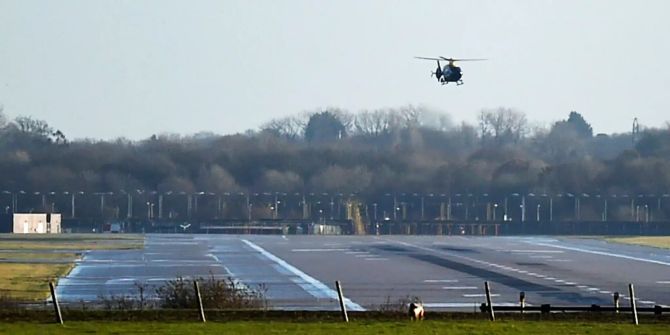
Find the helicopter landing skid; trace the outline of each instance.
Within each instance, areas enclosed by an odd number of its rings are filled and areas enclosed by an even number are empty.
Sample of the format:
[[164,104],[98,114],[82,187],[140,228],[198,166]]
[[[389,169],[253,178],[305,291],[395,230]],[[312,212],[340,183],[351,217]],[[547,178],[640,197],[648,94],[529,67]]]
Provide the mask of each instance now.
[[[457,86],[463,85],[465,83],[461,80],[457,80],[459,81],[453,81],[455,82]],[[444,81],[440,83],[442,84],[440,85],[446,85],[450,82],[448,81]]]

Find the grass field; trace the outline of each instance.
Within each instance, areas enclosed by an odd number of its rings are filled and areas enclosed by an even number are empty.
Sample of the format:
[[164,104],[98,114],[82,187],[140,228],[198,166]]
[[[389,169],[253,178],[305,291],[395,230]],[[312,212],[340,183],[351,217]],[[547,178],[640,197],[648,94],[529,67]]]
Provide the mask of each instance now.
[[645,236],[643,237],[631,237],[613,238],[609,238],[605,240],[612,242],[627,244],[639,245],[670,249],[670,236]]
[[81,234],[65,234],[43,235],[17,234],[0,234],[0,250],[111,250],[134,249],[143,247],[143,238],[141,235]]
[[139,235],[66,234],[50,235],[8,234],[0,234],[0,294],[3,298],[30,301],[43,300],[49,296],[48,281],[66,275],[72,268],[76,259],[87,250],[115,250],[143,248],[143,237]]
[[55,324],[21,323],[0,323],[0,334],[105,334],[306,334],[448,334],[452,335],[467,334],[514,334],[559,334],[563,335],[578,334],[670,334],[670,327],[666,324],[655,324],[635,326],[629,324],[613,323],[537,321],[501,321],[492,323],[487,321],[427,321],[414,323],[407,321],[374,321],[354,322],[347,324],[337,322],[274,322],[236,321],[223,323],[212,322],[205,324],[200,323],[128,322],[69,322],[62,326]]
[[38,300],[42,300],[48,297],[49,293],[48,281],[67,274],[73,266],[73,264],[17,263],[0,263],[0,293],[5,293],[7,298],[32,301]]

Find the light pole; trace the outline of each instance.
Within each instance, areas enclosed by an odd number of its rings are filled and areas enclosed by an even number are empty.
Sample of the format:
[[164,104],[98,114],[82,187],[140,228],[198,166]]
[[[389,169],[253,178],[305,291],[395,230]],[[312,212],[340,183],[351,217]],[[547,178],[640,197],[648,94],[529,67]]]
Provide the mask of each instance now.
[[378,207],[377,203],[373,203],[374,213],[374,219],[376,223],[377,220],[377,205]]
[[649,223],[648,222],[650,221],[649,208],[647,204],[644,205],[645,209],[645,222]]
[[537,204],[536,217],[536,221],[539,222],[540,220],[540,211],[541,205],[539,204]]
[[499,204],[495,203],[493,205],[493,220],[495,223],[496,219],[496,212],[498,205]]
[[330,204],[330,220],[332,221],[334,217],[333,215],[334,207],[334,200],[332,196],[331,195]]
[[422,194],[420,201],[421,199],[421,219],[422,221],[425,220],[425,212],[424,201],[424,197]]

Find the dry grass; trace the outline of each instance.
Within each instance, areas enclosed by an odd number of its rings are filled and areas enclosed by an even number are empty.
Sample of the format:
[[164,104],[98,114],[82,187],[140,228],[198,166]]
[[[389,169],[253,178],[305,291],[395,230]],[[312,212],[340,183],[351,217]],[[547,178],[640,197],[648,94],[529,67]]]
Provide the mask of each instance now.
[[[48,281],[66,275],[73,268],[75,259],[86,250],[111,250],[138,249],[143,247],[143,236],[139,235],[68,234],[46,235],[0,234],[0,295],[10,299],[30,301],[43,300],[49,296]],[[21,260],[25,263],[15,263]]]
[[42,260],[51,261],[71,261],[77,258],[80,254],[75,253],[63,252],[4,252],[0,251],[0,262],[8,260],[13,260],[17,261],[22,260],[28,260],[33,261],[37,260],[42,261]]
[[15,263],[0,263],[0,289],[7,297],[18,300],[25,300],[30,301],[43,300],[49,296],[48,281],[67,274],[73,266],[73,264],[37,264]]
[[112,235],[90,234],[66,234],[44,235],[16,234],[0,234],[0,250],[110,250],[137,249],[143,247],[143,236],[139,235]]
[[670,236],[645,236],[643,237],[631,237],[615,238],[611,238],[605,239],[609,242],[637,245],[648,246],[660,248],[670,249]]

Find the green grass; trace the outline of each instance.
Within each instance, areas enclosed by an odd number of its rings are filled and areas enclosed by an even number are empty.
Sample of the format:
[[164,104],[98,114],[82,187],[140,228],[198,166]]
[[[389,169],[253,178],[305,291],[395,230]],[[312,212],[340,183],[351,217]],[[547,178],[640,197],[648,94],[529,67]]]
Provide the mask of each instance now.
[[50,235],[14,234],[0,234],[0,250],[110,250],[137,249],[143,247],[143,236],[134,234],[130,235],[110,234],[54,234]]
[[36,260],[59,261],[71,261],[77,258],[79,254],[64,252],[4,252],[0,251],[0,262],[4,260]]
[[24,301],[33,301],[42,300],[48,297],[49,293],[48,281],[67,274],[72,268],[74,264],[49,264],[41,263],[37,264],[17,263],[0,263],[0,293],[4,293],[6,298],[14,299]]
[[448,334],[452,335],[465,334],[481,335],[502,334],[558,334],[562,335],[581,334],[670,334],[670,327],[666,324],[652,324],[636,326],[618,323],[574,322],[534,321],[503,321],[499,322],[477,321],[428,321],[420,322],[398,321],[373,321],[353,322],[346,324],[339,322],[313,322],[235,321],[226,323],[211,322],[206,324],[190,322],[68,322],[63,326],[55,324],[23,323],[0,323],[0,334],[93,334],[262,334]]
[[[79,234],[63,234],[43,235],[21,234],[0,234],[0,295],[4,298],[26,301],[36,301],[46,299],[49,295],[48,281],[66,275],[74,267],[74,262],[80,254],[87,250],[118,250],[143,248],[143,235]],[[25,263],[16,263],[2,262],[9,259],[16,261],[25,261]],[[63,261],[66,263],[52,264],[48,261]]]
[[646,236],[642,237],[633,237],[611,238],[605,239],[609,242],[638,245],[655,247],[660,248],[670,249],[670,236]]

